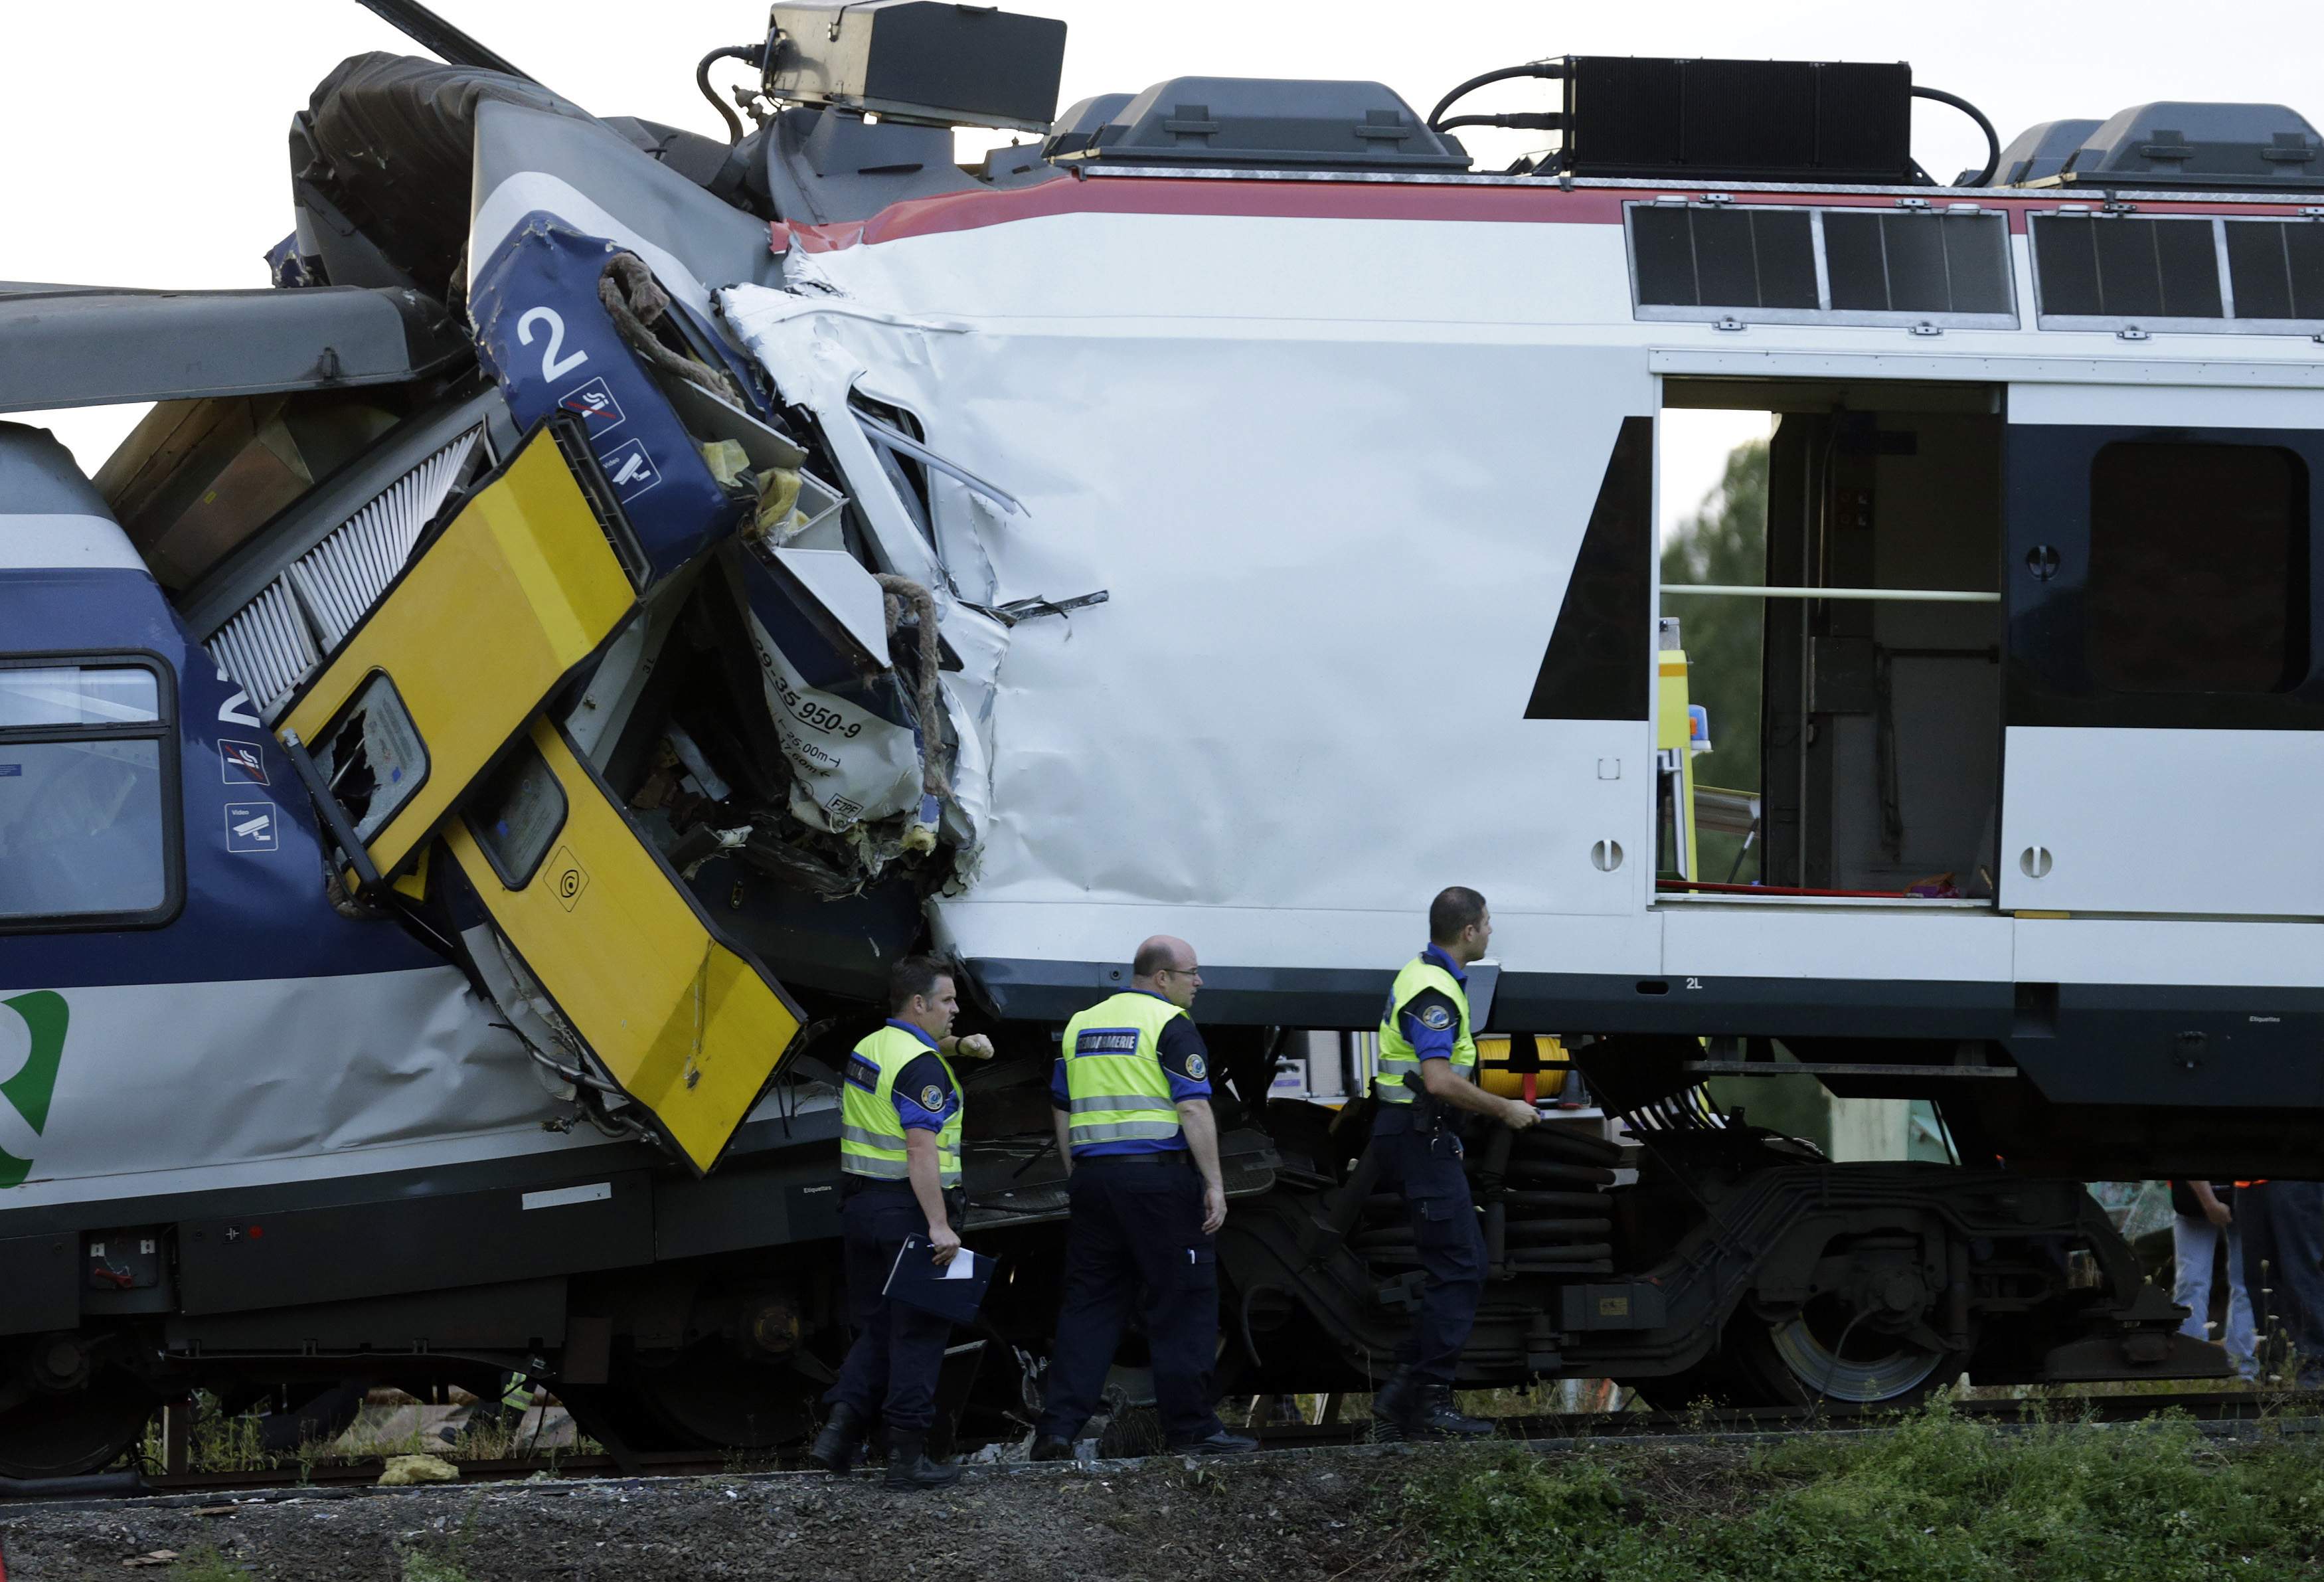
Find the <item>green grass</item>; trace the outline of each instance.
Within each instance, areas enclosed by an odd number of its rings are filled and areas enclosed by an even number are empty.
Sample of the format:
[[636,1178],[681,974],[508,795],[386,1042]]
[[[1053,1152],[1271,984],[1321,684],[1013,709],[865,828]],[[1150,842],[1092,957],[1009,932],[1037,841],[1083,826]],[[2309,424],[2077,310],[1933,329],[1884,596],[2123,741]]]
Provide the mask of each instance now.
[[1674,1458],[1665,1452],[1615,1447],[1552,1458],[1519,1450],[1478,1453],[1406,1486],[1407,1518],[1429,1548],[1430,1573],[1457,1582],[1672,1582],[1678,1578],[1799,1582],[2207,1582],[2224,1574],[2257,1582],[2317,1576],[2324,1551],[2324,1451],[2277,1443],[2229,1450],[2210,1446],[2183,1417],[2106,1429],[2052,1421],[2010,1432],[1957,1418],[1941,1402],[1884,1432],[1861,1438],[1798,1440],[1765,1452]]
[[248,1582],[251,1574],[246,1568],[227,1560],[212,1546],[198,1546],[184,1552],[171,1566],[166,1575],[170,1582]]

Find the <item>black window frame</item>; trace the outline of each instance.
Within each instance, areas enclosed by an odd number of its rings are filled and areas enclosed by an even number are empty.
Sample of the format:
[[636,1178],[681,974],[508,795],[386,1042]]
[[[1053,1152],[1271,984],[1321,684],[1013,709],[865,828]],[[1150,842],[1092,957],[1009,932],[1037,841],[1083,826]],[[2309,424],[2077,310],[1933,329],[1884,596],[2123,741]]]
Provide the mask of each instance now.
[[154,929],[171,923],[182,911],[186,894],[183,830],[184,819],[177,678],[170,661],[155,651],[134,649],[23,651],[0,656],[0,671],[66,667],[145,669],[155,679],[155,721],[0,727],[0,745],[82,743],[112,740],[156,740],[161,819],[162,900],[154,907],[138,911],[0,916],[0,935]]
[[[2008,726],[2146,729],[2324,731],[2324,546],[2318,541],[2319,501],[2313,492],[2324,476],[2324,430],[2104,422],[2065,424],[2011,423],[2005,430],[2002,481],[2005,549],[2001,569],[2006,632],[2005,719]],[[2307,567],[2308,672],[2288,687],[2262,691],[2124,691],[2103,684],[2089,670],[2088,589],[2093,554],[2092,465],[2101,449],[2124,441],[2264,447],[2286,450],[2304,463],[2310,485]]]
[[504,889],[515,893],[528,888],[553,851],[571,816],[571,793],[534,742],[529,728],[510,749],[479,777],[479,788],[529,756],[539,767],[558,796],[558,813],[530,867],[520,877],[503,864],[501,853],[479,825],[478,793],[472,791],[458,811],[468,835]]
[[[1634,319],[1646,322],[1792,324],[1911,328],[2018,329],[2023,324],[2007,210],[1972,202],[1948,202],[1941,207],[1932,205],[1735,204],[1691,198],[1683,202],[1671,199],[1628,199],[1623,205],[1624,249]],[[1638,264],[1636,212],[1675,209],[1761,213],[1804,213],[1810,220],[1809,244],[1813,259],[1818,305],[1812,308],[1761,308],[1739,305],[1696,306],[1654,303],[1644,301]],[[1824,222],[1828,213],[1906,217],[1909,223],[1942,224],[1946,219],[1974,217],[1996,226],[2000,252],[2000,277],[2008,300],[2006,312],[1833,308]]]

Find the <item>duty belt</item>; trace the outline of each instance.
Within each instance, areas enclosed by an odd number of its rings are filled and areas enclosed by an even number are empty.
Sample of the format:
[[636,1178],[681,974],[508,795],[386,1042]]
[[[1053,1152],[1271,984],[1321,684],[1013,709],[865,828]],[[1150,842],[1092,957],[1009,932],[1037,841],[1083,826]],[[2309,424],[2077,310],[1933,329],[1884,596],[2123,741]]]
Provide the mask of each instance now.
[[1082,1169],[1095,1166],[1163,1165],[1183,1165],[1191,1162],[1190,1153],[1185,1150],[1172,1150],[1082,1156],[1076,1157],[1074,1161],[1074,1169]]

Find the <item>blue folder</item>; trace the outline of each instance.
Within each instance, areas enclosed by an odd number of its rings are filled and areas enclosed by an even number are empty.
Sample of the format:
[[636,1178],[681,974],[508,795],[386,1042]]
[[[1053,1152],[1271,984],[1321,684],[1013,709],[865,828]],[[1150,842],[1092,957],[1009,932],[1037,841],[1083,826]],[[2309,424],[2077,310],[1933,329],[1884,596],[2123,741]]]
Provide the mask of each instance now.
[[910,1235],[904,1241],[882,1294],[960,1325],[973,1323],[990,1282],[993,1261],[963,1247],[945,1268],[933,1263],[930,1244],[921,1235]]

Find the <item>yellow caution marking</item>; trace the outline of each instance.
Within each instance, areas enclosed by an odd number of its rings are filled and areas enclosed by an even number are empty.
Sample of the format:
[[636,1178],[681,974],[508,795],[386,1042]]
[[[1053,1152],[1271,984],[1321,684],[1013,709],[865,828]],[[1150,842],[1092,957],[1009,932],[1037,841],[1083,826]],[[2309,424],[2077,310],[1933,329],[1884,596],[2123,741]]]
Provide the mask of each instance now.
[[391,680],[425,752],[424,780],[392,816],[367,836],[367,850],[381,873],[393,873],[419,847],[553,689],[617,631],[636,607],[635,592],[591,505],[549,430],[538,429],[501,474],[470,499],[297,698],[279,727],[318,753],[372,676],[382,672]]
[[565,792],[568,810],[558,845],[522,889],[506,888],[461,819],[447,826],[445,843],[508,940],[613,1081],[647,1109],[696,1170],[707,1170],[742,1122],[801,1022],[771,978],[714,934],[689,893],[627,820],[604,786],[551,723],[536,721],[530,739]]

